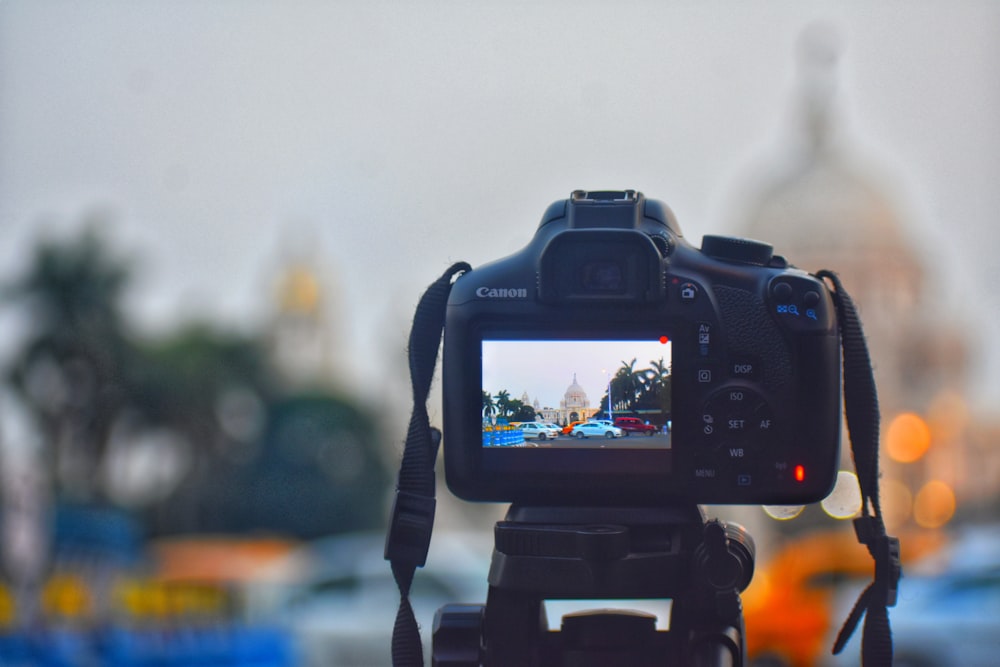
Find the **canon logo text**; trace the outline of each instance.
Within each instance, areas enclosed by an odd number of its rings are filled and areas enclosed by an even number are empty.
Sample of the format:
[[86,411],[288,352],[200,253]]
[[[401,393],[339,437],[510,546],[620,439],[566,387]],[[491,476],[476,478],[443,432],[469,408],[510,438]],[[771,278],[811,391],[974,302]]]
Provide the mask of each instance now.
[[482,298],[513,299],[524,299],[528,297],[527,288],[494,288],[483,286],[476,289],[476,296]]

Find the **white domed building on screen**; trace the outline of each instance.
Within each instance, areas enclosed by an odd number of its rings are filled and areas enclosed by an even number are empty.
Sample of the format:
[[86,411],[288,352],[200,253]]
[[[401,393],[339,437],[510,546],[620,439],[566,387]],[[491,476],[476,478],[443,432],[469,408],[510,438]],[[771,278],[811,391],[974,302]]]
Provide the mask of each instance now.
[[544,407],[537,411],[542,421],[563,425],[567,425],[571,422],[590,419],[600,410],[596,407],[591,407],[589,399],[586,392],[578,382],[575,373],[572,382],[568,387],[558,408]]

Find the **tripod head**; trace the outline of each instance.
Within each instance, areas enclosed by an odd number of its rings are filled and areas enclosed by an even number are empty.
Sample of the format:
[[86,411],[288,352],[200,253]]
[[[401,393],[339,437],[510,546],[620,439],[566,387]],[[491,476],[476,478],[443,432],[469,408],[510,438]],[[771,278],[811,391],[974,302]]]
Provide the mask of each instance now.
[[[561,508],[512,506],[505,520],[495,524],[495,546],[489,577],[490,586],[486,605],[448,605],[439,610],[434,623],[433,664],[438,665],[696,665],[703,666],[742,665],[745,651],[740,593],[750,583],[754,565],[753,539],[738,525],[706,520],[698,505],[655,508]],[[622,600],[671,599],[669,631],[657,630],[655,616],[642,612],[597,610],[565,615],[559,631],[550,631],[545,611],[545,600]]]

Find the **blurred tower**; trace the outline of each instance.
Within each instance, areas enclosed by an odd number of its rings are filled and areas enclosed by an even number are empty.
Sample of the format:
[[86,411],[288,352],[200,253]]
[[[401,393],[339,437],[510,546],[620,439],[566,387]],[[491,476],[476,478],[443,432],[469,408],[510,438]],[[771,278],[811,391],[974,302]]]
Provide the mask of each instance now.
[[[750,196],[741,205],[737,233],[771,243],[797,266],[811,272],[826,268],[837,271],[859,308],[871,352],[884,422],[883,434],[892,429],[894,417],[907,411],[927,420],[945,402],[962,403],[967,363],[967,342],[934,286],[918,253],[919,240],[912,236],[901,212],[907,209],[894,200],[891,177],[864,159],[844,131],[837,94],[837,63],[842,49],[840,36],[831,26],[816,24],[806,29],[800,38],[792,118],[783,136],[781,158],[757,166]],[[964,482],[971,455],[960,436],[935,441],[933,450],[907,461],[892,455],[882,457],[887,479],[903,480],[908,493],[915,494],[929,479],[942,479],[953,488]]]
[[345,383],[344,366],[338,352],[340,348],[331,299],[333,292],[331,284],[317,259],[319,252],[316,244],[310,241],[285,252],[275,276],[272,312],[267,326],[270,351],[275,368],[285,382],[293,387],[326,386]]

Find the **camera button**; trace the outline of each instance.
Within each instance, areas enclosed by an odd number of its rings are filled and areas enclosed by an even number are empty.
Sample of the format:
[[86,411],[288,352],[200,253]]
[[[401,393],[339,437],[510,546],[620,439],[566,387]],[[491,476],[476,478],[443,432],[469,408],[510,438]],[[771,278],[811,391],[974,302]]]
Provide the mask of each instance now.
[[756,473],[759,459],[759,448],[745,441],[736,440],[716,447],[716,457],[722,462],[723,478],[725,483],[737,486],[751,486],[753,478]]
[[713,339],[713,325],[709,322],[699,322],[697,326],[697,343],[699,355],[703,357],[711,356]]
[[766,436],[773,433],[776,429],[776,420],[773,412],[767,404],[761,404],[753,413],[750,419],[752,430],[759,435]]
[[791,301],[794,293],[792,285],[787,282],[776,282],[772,288],[772,293],[776,301],[780,303],[787,303]]
[[692,302],[696,300],[699,293],[699,289],[698,285],[692,282],[684,282],[679,287],[680,300],[683,302]]
[[695,461],[692,470],[692,476],[695,480],[703,482],[711,482],[721,478],[721,473],[716,462],[712,458],[705,456],[699,456]]
[[733,434],[738,434],[747,431],[750,427],[748,419],[741,415],[730,415],[726,421],[726,432]]
[[744,441],[731,441],[720,445],[715,449],[718,457],[727,464],[727,467],[747,467],[748,463],[756,459],[756,447]]
[[709,405],[718,410],[721,410],[729,414],[740,412],[746,415],[760,404],[761,400],[758,394],[752,390],[741,386],[735,386],[724,389],[713,396],[709,401]]
[[731,377],[742,379],[756,379],[758,375],[758,369],[759,365],[752,359],[735,359],[730,362],[729,369]]

